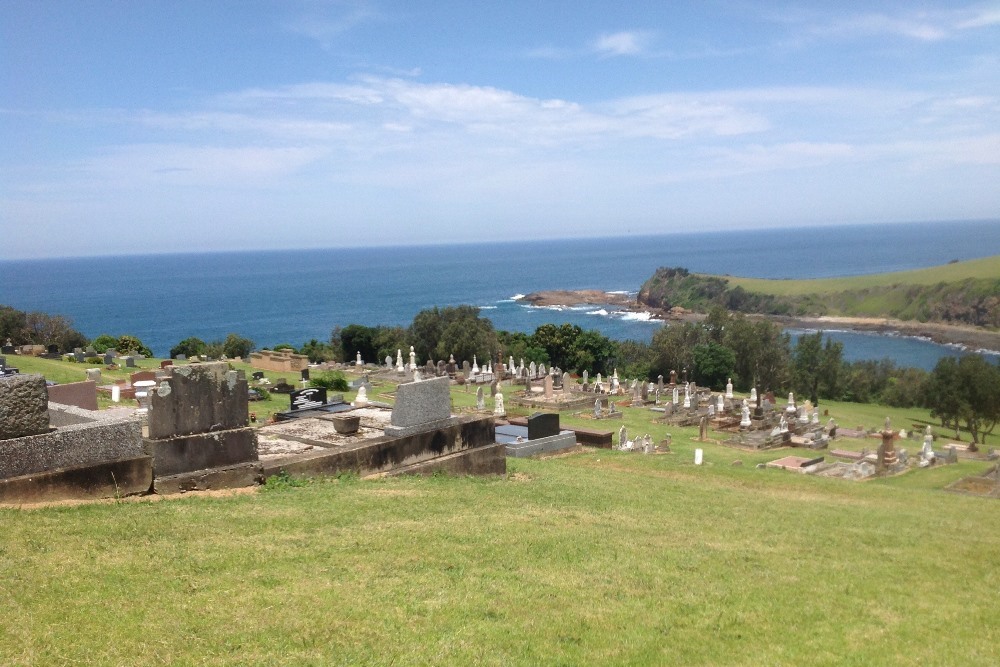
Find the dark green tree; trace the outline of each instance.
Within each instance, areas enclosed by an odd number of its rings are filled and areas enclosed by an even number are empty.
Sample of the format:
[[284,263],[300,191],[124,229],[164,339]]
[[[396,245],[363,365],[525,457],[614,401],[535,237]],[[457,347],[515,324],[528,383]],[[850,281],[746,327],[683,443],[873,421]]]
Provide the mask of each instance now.
[[247,359],[254,348],[254,344],[252,340],[234,333],[230,333],[222,344],[222,354],[231,359],[237,357]]
[[729,348],[713,341],[702,344],[696,345],[693,350],[694,377],[699,384],[718,390],[724,389],[728,379],[733,374],[736,362],[734,352]]
[[825,399],[836,394],[842,361],[842,343],[827,339],[825,347],[823,341],[823,331],[812,334],[804,334],[799,337],[793,356],[794,386],[797,393],[807,395],[814,404],[818,404],[821,394]]
[[151,350],[141,342],[141,340],[135,336],[126,334],[119,337],[116,342],[115,349],[118,353],[125,355],[141,354],[148,357],[153,356]]
[[170,358],[176,358],[182,354],[190,358],[204,354],[208,344],[199,338],[195,337],[188,337],[180,342],[170,350],[169,354]]

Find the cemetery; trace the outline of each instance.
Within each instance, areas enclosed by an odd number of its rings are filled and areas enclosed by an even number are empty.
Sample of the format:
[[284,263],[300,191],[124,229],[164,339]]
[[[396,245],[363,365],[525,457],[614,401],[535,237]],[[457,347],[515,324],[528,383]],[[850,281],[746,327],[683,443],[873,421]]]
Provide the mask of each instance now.
[[[142,591],[157,587],[156,613],[182,619],[191,601],[210,610],[220,622],[202,626],[211,652],[233,631],[274,659],[251,638],[264,615],[294,624],[286,611],[272,609],[270,581],[297,602],[287,607],[318,629],[332,617],[349,616],[353,628],[394,627],[389,654],[406,663],[406,648],[449,640],[470,625],[487,644],[510,636],[511,623],[481,613],[482,608],[512,620],[539,603],[522,581],[540,577],[558,589],[545,616],[562,634],[582,637],[583,656],[606,655],[647,662],[621,642],[623,637],[656,655],[666,645],[633,615],[674,619],[674,659],[713,662],[696,648],[717,623],[682,601],[712,599],[704,608],[753,613],[761,636],[775,638],[803,620],[798,610],[819,604],[836,628],[892,633],[890,653],[914,645],[914,630],[884,619],[851,591],[859,570],[908,593],[882,604],[901,608],[916,594],[937,600],[930,622],[945,625],[958,608],[984,611],[980,588],[911,573],[975,557],[984,545],[964,542],[964,534],[1000,526],[971,503],[992,503],[1000,493],[993,448],[974,450],[935,427],[926,410],[893,411],[887,424],[883,407],[824,402],[820,408],[793,396],[714,390],[685,381],[683,370],[652,384],[612,374],[576,377],[548,368],[520,378],[519,366],[492,360],[421,362],[402,352],[385,363],[315,364],[301,370],[260,370],[251,362],[136,359],[134,366],[7,355],[15,372],[0,379],[3,432],[0,441],[0,504],[34,510],[0,509],[12,530],[12,548],[36,591],[58,560],[97,580],[100,571],[82,555],[97,550],[138,565],[130,541],[147,545],[140,576],[121,579],[130,607],[151,610]],[[45,509],[45,501],[107,501],[87,506],[87,547],[26,557],[38,539],[32,517],[61,516],[62,505]],[[981,641],[975,628],[959,623],[935,648],[956,656]],[[809,625],[814,642],[830,655],[843,650],[840,632]],[[532,632],[522,650],[557,655],[566,649],[558,640]],[[211,602],[225,590],[243,590],[249,618]],[[391,610],[411,605],[426,611],[428,622],[409,628]],[[328,390],[310,383],[330,372],[343,374],[346,390]],[[825,583],[804,589],[794,583],[802,570],[822,570]],[[367,661],[345,640],[324,641],[352,661]],[[309,581],[333,582],[350,595],[334,597]],[[904,556],[882,563],[886,539]],[[142,646],[122,636],[120,642],[144,662]],[[929,536],[923,520],[948,515]],[[474,660],[464,648],[454,648],[455,661]],[[723,634],[741,632],[739,623],[725,621]],[[439,593],[451,600],[433,612]],[[264,399],[249,402],[251,391],[262,390]],[[152,498],[176,499],[152,507]],[[226,564],[201,571],[207,561]],[[336,577],[318,574],[333,565]],[[738,589],[739,603],[725,601]]]

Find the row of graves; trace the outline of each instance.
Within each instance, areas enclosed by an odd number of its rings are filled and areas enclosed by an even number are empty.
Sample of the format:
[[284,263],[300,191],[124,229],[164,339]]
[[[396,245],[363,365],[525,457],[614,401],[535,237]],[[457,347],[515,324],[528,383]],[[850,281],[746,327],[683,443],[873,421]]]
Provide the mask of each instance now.
[[[258,428],[250,427],[248,403],[249,385],[243,372],[230,370],[224,361],[175,366],[167,364],[147,380],[134,380],[131,384],[140,407],[99,410],[54,401],[55,387],[48,387],[42,376],[18,374],[0,377],[0,503],[19,503],[66,499],[90,499],[257,485],[276,473],[302,477],[350,472],[360,475],[443,472],[466,474],[502,474],[506,471],[505,446],[496,442],[494,423],[489,415],[452,415],[448,377],[398,385],[393,406],[357,400],[351,406],[333,398],[338,410],[316,410],[332,402],[323,395],[295,392],[289,395],[293,407],[311,415]],[[91,394],[96,409],[96,379],[83,382]]]

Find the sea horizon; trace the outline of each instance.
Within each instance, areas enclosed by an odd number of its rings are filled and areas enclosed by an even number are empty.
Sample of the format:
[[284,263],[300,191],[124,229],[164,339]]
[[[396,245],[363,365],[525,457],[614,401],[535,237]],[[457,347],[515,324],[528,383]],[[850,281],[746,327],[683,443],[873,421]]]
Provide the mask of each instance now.
[[[232,332],[253,339],[258,349],[285,342],[298,346],[311,339],[328,340],[332,328],[349,324],[407,326],[420,309],[468,304],[479,307],[496,328],[529,333],[545,322],[572,323],[617,339],[649,340],[662,323],[636,314],[592,307],[550,309],[529,307],[511,297],[548,289],[596,289],[633,295],[658,266],[683,266],[691,271],[765,278],[821,278],[905,270],[1000,254],[1000,221],[932,222],[729,230],[593,238],[338,248],[240,250],[11,260],[0,261],[0,303],[24,310],[67,316],[90,339],[103,333],[136,335],[159,356],[188,336],[217,341]],[[940,356],[960,351],[923,340],[847,332],[828,333],[845,344],[845,359],[890,358],[899,364],[930,368]]]

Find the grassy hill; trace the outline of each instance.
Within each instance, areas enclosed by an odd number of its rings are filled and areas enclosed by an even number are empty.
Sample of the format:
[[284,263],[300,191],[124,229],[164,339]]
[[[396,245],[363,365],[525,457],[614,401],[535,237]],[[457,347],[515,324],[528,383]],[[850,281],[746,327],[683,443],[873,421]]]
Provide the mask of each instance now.
[[669,455],[649,456],[602,451],[555,459],[513,461],[506,479],[435,478],[364,481],[346,478],[227,497],[50,508],[31,511],[0,510],[5,539],[0,554],[5,612],[0,622],[0,657],[5,665],[99,664],[118,665],[431,664],[435,665],[642,664],[813,665],[995,664],[997,561],[1000,556],[1000,517],[992,501],[947,494],[938,487],[978,466],[963,464],[888,481],[853,483],[752,468],[758,457],[707,446],[707,466],[694,467],[688,442]]
[[641,288],[638,301],[649,306],[667,309],[675,305],[701,312],[719,304],[733,311],[777,315],[812,316],[832,315],[842,316],[884,317],[925,322],[944,322],[1000,329],[1000,255],[917,270],[840,278],[807,280],[773,280],[689,273],[683,269],[660,268]]
[[[994,501],[948,493],[942,488],[961,477],[982,472],[992,464],[972,461],[863,482],[817,478],[755,467],[789,452],[749,453],[695,440],[698,428],[675,428],[653,422],[654,412],[625,406],[623,421],[631,434],[672,435],[672,453],[652,456],[600,450],[541,460],[510,460],[508,477],[485,479],[443,477],[359,480],[350,476],[302,483],[275,478],[265,491],[217,497],[199,496],[21,510],[0,508],[0,597],[6,602],[0,621],[0,665],[304,665],[403,664],[450,665],[627,664],[828,665],[994,664],[1000,632],[996,622],[1000,520]],[[933,423],[926,411],[824,401],[820,407],[845,426],[878,426],[888,413],[896,428]],[[457,386],[451,393],[456,411],[475,405],[475,394]],[[840,440],[837,446],[853,449],[877,445],[873,440]],[[563,423],[596,426],[584,415],[563,415]],[[693,466],[694,448],[704,449],[706,466]],[[618,421],[598,424],[617,430]]]

